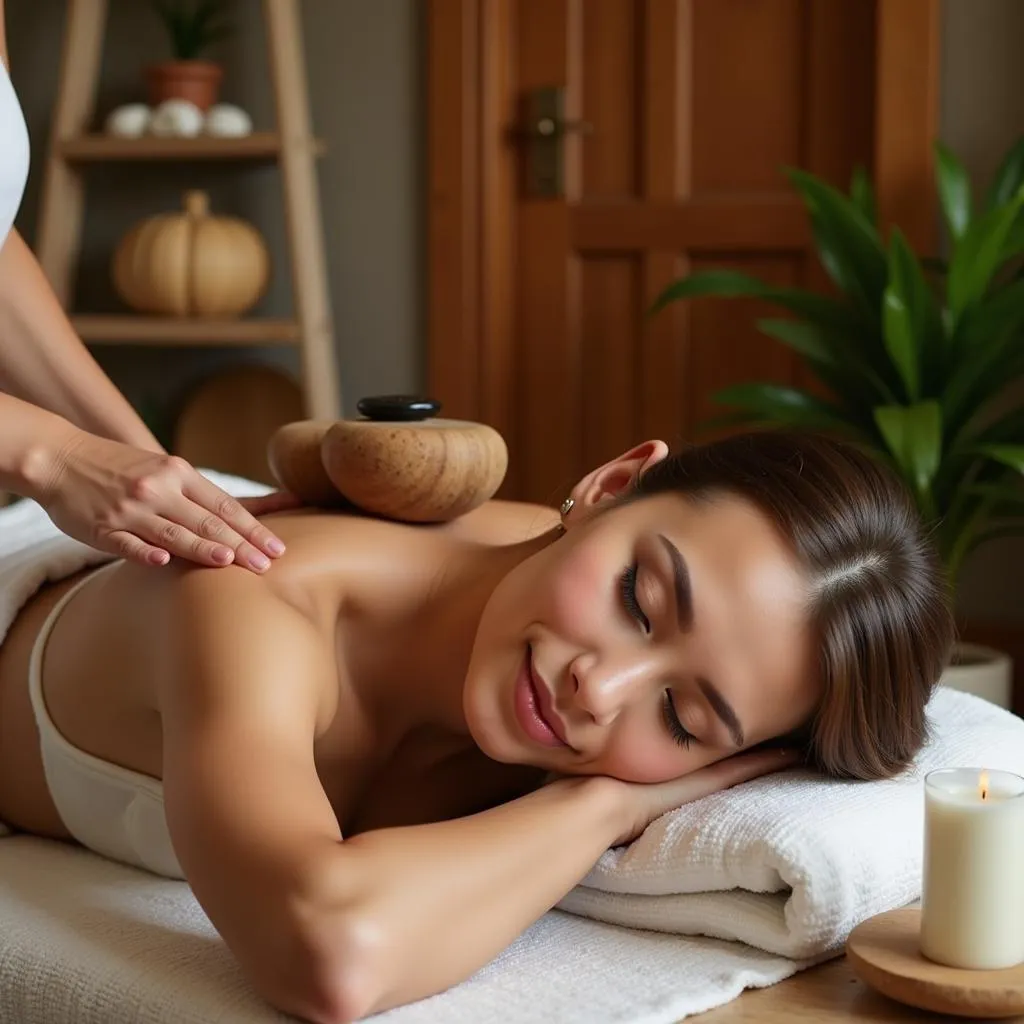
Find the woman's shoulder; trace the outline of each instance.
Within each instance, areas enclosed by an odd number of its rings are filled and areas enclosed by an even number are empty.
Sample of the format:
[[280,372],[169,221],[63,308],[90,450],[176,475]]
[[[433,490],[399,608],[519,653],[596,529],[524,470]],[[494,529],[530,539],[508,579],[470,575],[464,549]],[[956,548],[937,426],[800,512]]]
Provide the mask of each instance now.
[[347,551],[365,552],[370,545],[385,552],[447,543],[450,539],[490,545],[516,544],[550,530],[559,523],[559,515],[556,510],[542,505],[504,500],[492,500],[451,521],[434,524],[408,524],[344,513],[304,510],[276,514],[267,519],[298,562],[300,553],[302,557],[344,556]]
[[531,503],[501,500],[490,500],[468,513],[442,526],[443,531],[460,539],[490,545],[517,544],[553,529],[560,521],[558,512],[550,507]]

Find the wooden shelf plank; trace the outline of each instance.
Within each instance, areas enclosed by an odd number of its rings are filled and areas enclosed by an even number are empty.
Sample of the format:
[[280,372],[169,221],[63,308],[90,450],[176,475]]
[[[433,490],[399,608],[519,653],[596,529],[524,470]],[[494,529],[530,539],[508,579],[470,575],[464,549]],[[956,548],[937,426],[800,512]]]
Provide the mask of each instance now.
[[[61,157],[70,162],[167,161],[265,160],[275,159],[280,155],[282,147],[280,135],[274,132],[256,132],[240,138],[222,138],[202,136],[193,138],[167,138],[147,135],[137,139],[124,138],[102,134],[89,134],[66,140],[58,144]],[[324,149],[322,141],[313,140],[314,154],[321,155]]]
[[226,320],[126,315],[79,315],[72,317],[72,322],[83,341],[95,344],[118,344],[146,346],[259,345],[296,345],[301,339],[300,327],[295,320],[262,318]]

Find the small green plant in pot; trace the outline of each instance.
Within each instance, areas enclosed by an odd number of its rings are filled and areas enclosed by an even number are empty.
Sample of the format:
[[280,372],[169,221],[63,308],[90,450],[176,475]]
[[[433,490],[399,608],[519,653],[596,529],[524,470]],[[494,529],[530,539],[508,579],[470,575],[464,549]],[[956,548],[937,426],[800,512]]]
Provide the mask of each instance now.
[[873,449],[901,474],[934,535],[953,587],[967,556],[987,540],[1024,531],[1024,411],[1019,396],[1024,383],[1024,282],[1020,264],[1024,240],[1024,138],[1009,151],[983,199],[975,202],[966,170],[945,146],[936,144],[936,179],[950,242],[949,262],[919,259],[896,227],[885,241],[878,228],[871,185],[862,171],[855,174],[848,195],[803,170],[787,172],[809,212],[819,259],[838,290],[830,296],[796,288],[778,287],[729,269],[704,270],[671,283],[654,302],[655,313],[674,301],[705,297],[757,297],[793,315],[758,321],[761,332],[794,349],[825,388],[827,396],[767,382],[742,383],[715,394],[715,399],[733,410],[727,420],[808,429],[845,436]]
[[149,104],[154,107],[169,99],[184,99],[196,104],[204,112],[217,101],[223,70],[219,64],[203,57],[212,46],[231,32],[225,18],[226,0],[152,0],[152,4],[168,33],[173,59],[152,65],[146,71]]

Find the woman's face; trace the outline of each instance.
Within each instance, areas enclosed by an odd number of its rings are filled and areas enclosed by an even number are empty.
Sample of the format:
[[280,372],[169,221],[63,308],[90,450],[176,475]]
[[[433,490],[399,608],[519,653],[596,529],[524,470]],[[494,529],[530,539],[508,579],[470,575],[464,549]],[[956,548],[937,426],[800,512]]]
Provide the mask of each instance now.
[[696,504],[677,494],[662,494],[585,515],[545,549],[522,562],[497,586],[481,618],[464,691],[464,707],[471,734],[484,752],[498,761],[527,764],[562,773],[602,774],[637,782],[666,781],[795,729],[808,719],[820,696],[805,611],[806,587],[786,542],[763,513],[745,500],[726,495]]

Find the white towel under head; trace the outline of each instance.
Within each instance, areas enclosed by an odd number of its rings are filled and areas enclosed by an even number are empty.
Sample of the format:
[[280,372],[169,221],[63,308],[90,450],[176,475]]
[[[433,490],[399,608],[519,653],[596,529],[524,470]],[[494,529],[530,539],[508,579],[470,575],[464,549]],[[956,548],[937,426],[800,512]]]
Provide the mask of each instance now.
[[806,772],[789,772],[763,778],[683,807],[657,820],[632,846],[607,851],[580,885],[560,903],[562,908],[614,923],[672,932],[735,939],[783,956],[802,959],[838,950],[859,921],[917,898],[920,891],[923,824],[923,775],[936,767],[980,764],[1024,774],[1024,720],[974,696],[940,687],[928,706],[933,735],[912,769],[899,779],[869,783],[830,781]]

